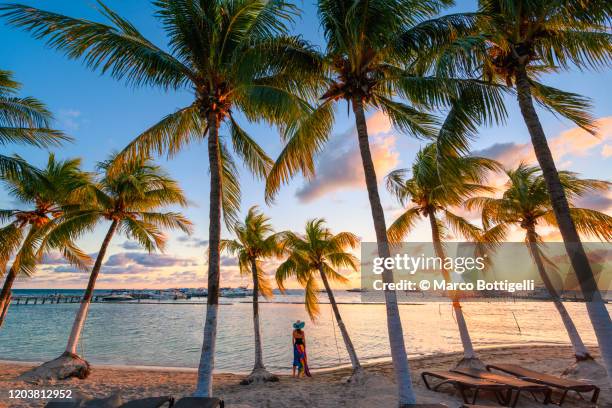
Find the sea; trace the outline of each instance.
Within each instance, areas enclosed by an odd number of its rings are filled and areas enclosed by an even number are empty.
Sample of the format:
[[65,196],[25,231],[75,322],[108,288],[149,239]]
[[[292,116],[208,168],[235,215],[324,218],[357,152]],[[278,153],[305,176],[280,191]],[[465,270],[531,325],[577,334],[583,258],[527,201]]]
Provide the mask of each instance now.
[[[205,298],[192,298],[188,300],[97,303],[92,303],[78,352],[93,364],[136,366],[197,367],[201,351],[205,308]],[[320,316],[313,322],[305,311],[302,290],[291,290],[284,294],[277,294],[271,301],[260,301],[260,315],[265,365],[271,370],[282,372],[290,370],[292,361],[291,335],[293,322],[299,319],[306,322],[305,328],[310,366],[315,370],[347,365],[349,361],[338,327],[324,293],[320,294]],[[548,344],[568,344],[568,338],[553,303],[536,301],[464,302],[463,309],[475,348],[486,348],[511,345]],[[9,309],[6,322],[0,329],[0,360],[15,360],[33,362],[47,361],[60,355],[64,349],[78,305],[74,303],[13,305]],[[461,345],[451,305],[445,301],[435,302],[410,302],[399,306],[407,349],[410,356],[422,356],[436,353],[460,351]],[[248,298],[222,298],[219,312],[217,346],[215,366],[218,372],[249,372],[253,363],[252,304]],[[335,292],[341,314],[359,357],[363,362],[385,360],[390,357],[384,304],[364,304],[360,293],[339,290]],[[586,344],[595,347],[596,340],[583,303],[567,302],[566,306]],[[14,296],[55,294],[81,296],[82,290],[52,289],[14,290]],[[96,293],[108,293],[107,289]]]

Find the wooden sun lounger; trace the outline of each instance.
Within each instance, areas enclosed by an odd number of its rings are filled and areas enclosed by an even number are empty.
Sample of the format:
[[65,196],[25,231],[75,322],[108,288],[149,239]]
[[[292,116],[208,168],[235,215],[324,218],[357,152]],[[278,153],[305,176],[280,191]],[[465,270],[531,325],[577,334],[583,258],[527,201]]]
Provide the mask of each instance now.
[[[465,403],[470,403],[467,396],[466,391],[471,390],[475,391],[471,402],[474,405],[480,391],[489,391],[494,393],[500,405],[508,404],[507,397],[511,389],[509,386],[491,381],[475,378],[461,374],[448,371],[427,371],[420,374],[427,388],[436,391],[441,386],[447,384],[453,385],[459,392]],[[426,377],[431,377],[443,380],[432,387],[428,382]]]
[[[169,396],[162,396],[160,397],[152,397],[135,400],[130,401],[121,405],[120,408],[160,408],[166,404],[168,408],[173,407],[174,402],[174,398]],[[79,401],[51,401],[45,405],[45,408],[75,408],[81,406]]]
[[496,407],[484,405],[478,405],[468,404],[464,404],[460,407],[463,408],[496,408]]
[[224,408],[224,401],[218,398],[194,397],[184,397],[176,402],[173,408]]
[[596,403],[600,392],[599,387],[581,381],[562,378],[547,374],[527,369],[517,365],[509,364],[486,365],[488,370],[494,369],[517,377],[523,380],[545,385],[552,388],[558,389],[562,391],[562,396],[557,404],[561,405],[564,401],[569,391],[574,391],[582,398],[581,392],[593,392],[591,402]]
[[130,401],[121,405],[120,408],[160,408],[167,405],[168,408],[173,407],[174,405],[174,398],[170,396],[161,396],[159,397],[152,397],[146,398]]
[[509,375],[494,373],[487,371],[474,368],[458,368],[450,371],[473,377],[507,385],[511,388],[510,393],[515,392],[514,398],[512,398],[512,394],[508,395],[507,401],[511,407],[515,407],[517,405],[521,392],[529,392],[537,402],[539,402],[534,393],[542,393],[544,397],[542,402],[547,405],[550,400],[552,391],[548,386],[520,379]]

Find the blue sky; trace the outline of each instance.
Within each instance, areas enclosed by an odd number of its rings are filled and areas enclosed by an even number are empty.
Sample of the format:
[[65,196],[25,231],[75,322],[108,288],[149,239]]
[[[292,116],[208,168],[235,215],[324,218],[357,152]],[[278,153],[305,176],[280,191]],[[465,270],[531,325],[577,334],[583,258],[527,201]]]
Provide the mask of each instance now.
[[[0,24],[0,67],[14,72],[15,78],[23,84],[21,95],[31,95],[43,100],[56,115],[56,125],[74,137],[76,141],[53,150],[61,157],[82,157],[86,169],[91,170],[97,161],[105,159],[111,151],[122,149],[132,138],[165,115],[190,103],[191,95],[186,92],[168,92],[147,88],[132,89],[117,81],[90,71],[80,61],[72,61],[25,33]],[[374,236],[369,207],[356,155],[353,119],[347,112],[346,104],[338,105],[336,126],[330,148],[321,161],[318,178],[310,184],[298,177],[282,190],[273,206],[266,207],[263,198],[263,184],[242,170],[243,212],[256,203],[262,207],[277,228],[299,230],[308,218],[325,217],[334,230],[351,230],[370,242]],[[207,239],[208,173],[205,145],[194,144],[170,161],[162,158],[158,161],[181,183],[193,205],[184,211],[196,226],[194,237],[189,240],[173,233],[165,255],[149,257],[150,262],[143,262],[139,251],[123,237],[115,237],[110,253],[113,257],[106,268],[107,274],[101,281],[101,287],[186,286],[204,286],[203,241]],[[608,72],[574,72],[548,76],[546,84],[592,97],[595,107],[593,114],[605,124],[599,140],[572,130],[572,124],[541,111],[541,118],[549,139],[556,141],[560,166],[577,171],[588,177],[609,178],[611,168],[612,134],[608,121],[612,119],[612,75]],[[502,126],[481,129],[481,136],[473,145],[474,150],[511,160],[530,157],[529,139],[515,102],[508,99],[509,120]],[[419,147],[419,141],[388,128],[383,116],[370,112],[374,147],[380,179],[393,168],[408,167]],[[152,41],[163,46],[165,42],[161,26],[153,17],[154,7],[146,0],[108,0],[106,4],[134,23]],[[85,277],[58,261],[49,259],[34,279],[19,283],[21,287],[82,287]],[[32,0],[28,4],[79,17],[100,20],[94,1],[58,0],[53,2]],[[293,30],[318,46],[322,44],[313,0],[296,2],[304,10]],[[276,131],[266,126],[251,124],[242,123],[273,158],[280,151],[281,145]],[[47,151],[15,146],[4,147],[5,153],[19,153],[35,164],[42,165],[46,159]],[[102,228],[79,243],[89,252],[98,250]],[[389,223],[398,213],[397,204],[383,191],[383,202]],[[226,284],[240,283],[231,259],[226,259]],[[611,199],[607,197],[593,197],[592,204],[609,211]],[[423,225],[418,227],[411,240],[428,240],[427,228]],[[462,2],[451,12],[474,10],[475,2]],[[12,201],[2,192],[0,203],[1,207],[11,207]]]

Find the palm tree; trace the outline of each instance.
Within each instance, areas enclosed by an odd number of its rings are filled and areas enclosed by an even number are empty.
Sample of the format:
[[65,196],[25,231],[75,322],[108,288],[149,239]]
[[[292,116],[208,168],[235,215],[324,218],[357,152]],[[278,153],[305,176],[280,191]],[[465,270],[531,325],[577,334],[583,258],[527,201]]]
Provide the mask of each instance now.
[[[479,81],[437,77],[422,77],[406,67],[416,63],[426,53],[434,54],[456,38],[472,30],[475,19],[474,14],[455,14],[434,18],[451,1],[441,0],[421,0],[417,1],[395,0],[318,0],[318,12],[327,44],[321,74],[329,85],[320,96],[321,104],[312,115],[294,126],[286,137],[287,143],[268,176],[266,190],[267,199],[271,200],[282,184],[287,182],[296,173],[301,172],[310,177],[314,174],[314,156],[323,149],[328,138],[333,118],[331,112],[335,101],[345,100],[355,116],[356,129],[378,248],[378,255],[383,258],[389,257],[390,253],[383,210],[380,200],[376,175],[371,155],[365,114],[367,109],[383,110],[399,131],[427,137],[435,137],[435,119],[421,110],[450,103],[450,98],[458,98],[462,91],[473,94],[475,104],[481,104],[483,115],[502,116],[500,89],[483,86]],[[400,406],[414,404],[416,399],[412,386],[402,326],[395,291],[384,290],[387,313],[387,326]],[[384,270],[383,279],[387,284],[393,281],[392,270]],[[409,104],[398,101],[396,97],[406,100]]]
[[23,5],[5,5],[0,7],[9,23],[30,30],[36,38],[46,38],[49,45],[64,52],[71,58],[82,58],[88,67],[108,73],[133,85],[150,85],[170,89],[188,89],[194,93],[194,103],[167,116],[135,139],[121,155],[125,160],[147,156],[152,152],[174,154],[191,142],[201,141],[207,137],[210,178],[208,276],[208,293],[202,352],[195,396],[211,396],[219,296],[219,252],[222,209],[229,226],[235,221],[240,192],[231,155],[220,137],[219,131],[222,124],[226,125],[234,150],[254,174],[263,177],[271,167],[271,161],[257,144],[238,123],[236,113],[240,112],[250,121],[263,120],[271,124],[282,124],[289,128],[292,122],[311,110],[305,99],[313,97],[321,82],[310,73],[321,69],[315,53],[301,38],[287,36],[288,26],[296,13],[296,7],[283,0],[221,0],[217,1],[157,0],[153,3],[169,41],[168,52],[155,45],[141,34],[134,25],[100,3],[104,15],[111,23],[105,24],[69,17]]
[[[452,208],[462,205],[465,199],[475,194],[486,192],[492,192],[493,188],[483,185],[487,172],[498,169],[498,164],[492,160],[480,157],[468,156],[441,157],[436,142],[428,145],[418,153],[412,166],[412,173],[409,179],[407,169],[395,170],[386,177],[387,188],[404,207],[411,201],[410,207],[392,223],[388,230],[389,239],[393,242],[401,242],[414,227],[417,220],[422,217],[427,218],[430,224],[434,253],[440,259],[446,258],[442,240],[449,226],[455,234],[468,240],[479,242],[483,232],[464,218],[452,212]],[[457,366],[467,366],[484,368],[484,364],[480,361],[475,353],[459,299],[458,293],[452,292],[453,306],[465,355]],[[442,275],[447,282],[452,281],[448,270],[442,269]],[[442,172],[440,168],[440,161],[444,162]]]
[[[21,85],[13,80],[11,72],[0,69],[0,145],[5,145],[11,143],[33,145],[39,147],[46,147],[52,145],[57,145],[64,140],[70,139],[61,132],[50,128],[50,124],[53,118],[51,114],[41,102],[31,97],[17,97],[16,93]],[[12,157],[0,154],[0,174],[19,172],[28,163],[17,157]]]
[[330,302],[336,320],[345,344],[353,369],[351,381],[359,381],[362,374],[361,366],[355,350],[336,303],[334,295],[329,283],[330,280],[342,283],[349,281],[336,270],[340,268],[347,268],[357,271],[359,266],[357,258],[345,250],[358,246],[359,238],[350,232],[341,232],[335,235],[325,225],[325,219],[315,219],[307,222],[304,236],[291,232],[284,233],[283,244],[288,257],[278,268],[276,274],[276,280],[280,290],[285,290],[284,282],[294,276],[305,289],[305,303],[306,309],[311,319],[315,320],[319,314],[317,277],[320,277]]
[[[30,276],[35,273],[37,265],[44,254],[52,250],[61,250],[68,261],[80,267],[86,267],[90,258],[72,244],[77,225],[71,222],[70,206],[82,200],[84,192],[90,181],[89,174],[80,171],[80,159],[59,161],[51,154],[44,169],[37,169],[30,165],[20,166],[20,171],[16,172],[11,171],[3,174],[0,180],[5,186],[10,196],[23,205],[21,209],[0,209],[0,222],[7,224],[0,229],[0,271],[4,272],[10,259],[13,261],[6,275],[0,295],[0,327],[5,320],[10,304],[12,286],[19,275]],[[13,156],[18,162],[22,162],[21,158]],[[62,233],[57,230],[63,226]]]
[[268,372],[265,368],[263,361],[262,342],[261,338],[258,301],[259,295],[263,296],[267,299],[273,296],[271,285],[263,269],[263,261],[268,258],[281,256],[283,252],[279,234],[275,234],[269,218],[259,211],[257,206],[253,206],[249,210],[244,222],[235,224],[232,229],[237,239],[221,241],[221,249],[237,256],[241,275],[246,276],[251,275],[253,283],[253,320],[255,347],[255,356],[253,372],[241,383],[245,385],[250,383],[269,382],[278,382],[278,377]]
[[[553,301],[556,308],[560,315],[574,350],[575,357],[578,362],[592,359],[546,270],[554,271],[556,268],[541,251],[542,240],[535,229],[539,225],[558,227],[546,182],[539,168],[521,164],[517,169],[505,171],[509,179],[501,198],[485,197],[474,197],[466,200],[467,209],[478,209],[482,211],[483,224],[489,232],[503,239],[508,234],[510,226],[517,225],[525,230],[525,241],[536,264],[539,274]],[[598,211],[571,206],[570,211],[575,225],[582,234],[608,241],[612,240],[612,217]],[[606,191],[610,184],[603,181],[579,178],[575,173],[562,171],[558,173],[563,187],[570,201],[587,193],[595,191]]]
[[[476,41],[476,36],[471,37],[469,44],[476,46],[471,52],[466,52],[467,41],[459,41],[447,54],[441,52],[443,65],[442,73],[456,71],[455,58],[450,57],[457,49],[460,56],[459,69],[472,72],[480,67],[480,75],[492,83],[503,83],[514,87],[521,112],[530,135],[535,154],[549,193],[553,211],[570,260],[580,283],[581,289],[587,300],[587,310],[597,338],[608,376],[612,376],[612,321],[599,291],[590,265],[580,239],[578,228],[571,215],[571,208],[542,126],[533,102],[569,119],[590,133],[596,133],[589,110],[590,102],[587,98],[542,84],[537,80],[541,74],[574,68],[582,69],[607,67],[611,61],[612,43],[609,28],[610,11],[609,2],[554,1],[542,0],[529,1],[515,0],[479,0],[478,31],[482,41]],[[465,55],[471,56],[471,61],[465,62]]]
[[157,212],[160,207],[178,204],[185,207],[188,203],[182,191],[176,182],[163,172],[161,168],[153,164],[148,160],[123,164],[118,172],[108,173],[115,157],[97,165],[102,178],[92,187],[94,202],[72,212],[72,220],[62,228],[70,228],[72,223],[85,224],[91,229],[101,220],[109,221],[110,225],[102,243],[89,277],[89,281],[75,318],[65,351],[61,356],[28,372],[23,376],[39,379],[62,379],[73,377],[85,378],[90,372],[89,364],[77,355],[77,348],[85,323],[97,280],[109,245],[115,233],[123,233],[129,238],[137,241],[150,253],[158,249],[163,250],[166,240],[162,229],[179,229],[186,233],[191,233],[191,222],[178,212]]

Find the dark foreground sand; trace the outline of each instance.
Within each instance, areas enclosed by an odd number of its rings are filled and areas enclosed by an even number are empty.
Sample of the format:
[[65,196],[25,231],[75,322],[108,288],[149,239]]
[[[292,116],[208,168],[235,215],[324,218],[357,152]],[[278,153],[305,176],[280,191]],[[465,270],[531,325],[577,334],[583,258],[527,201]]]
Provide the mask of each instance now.
[[[386,362],[367,365],[364,384],[358,386],[345,384],[343,380],[350,374],[350,370],[344,369],[315,373],[312,378],[298,379],[282,376],[279,383],[244,386],[238,384],[242,376],[234,374],[219,374],[215,376],[215,395],[225,398],[228,408],[299,408],[303,407],[328,408],[342,407],[359,408],[392,408],[397,405],[391,364]],[[160,395],[186,396],[192,393],[196,377],[194,370],[182,370],[95,366],[91,376],[85,380],[71,380],[60,383],[37,386],[14,380],[18,375],[28,369],[29,365],[13,363],[0,363],[0,407],[43,407],[45,402],[34,400],[8,400],[9,389],[70,389],[79,394],[95,397],[105,397],[118,392],[125,401],[140,397]],[[479,355],[485,363],[516,363],[544,372],[559,374],[572,363],[571,348],[563,346],[521,346],[479,350]],[[459,407],[462,401],[451,386],[442,392],[427,391],[418,374],[424,370],[449,369],[460,357],[457,352],[411,359],[411,367],[419,403],[442,402],[452,408]],[[603,387],[598,407],[612,408],[612,391],[605,377],[597,380]],[[563,407],[590,407],[594,405],[572,396]],[[519,401],[519,407],[544,407],[526,396]],[[492,396],[484,394],[478,401],[483,404],[497,405]]]

